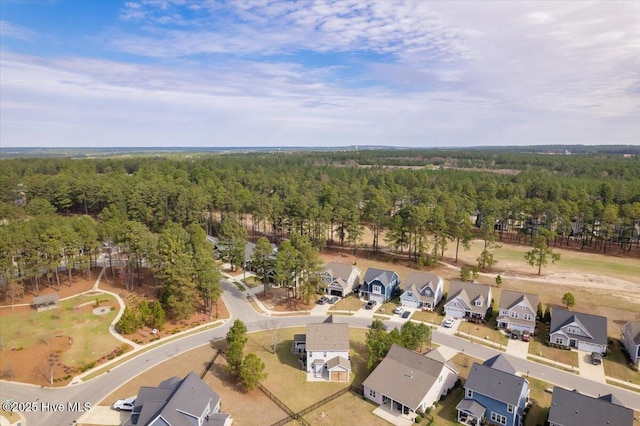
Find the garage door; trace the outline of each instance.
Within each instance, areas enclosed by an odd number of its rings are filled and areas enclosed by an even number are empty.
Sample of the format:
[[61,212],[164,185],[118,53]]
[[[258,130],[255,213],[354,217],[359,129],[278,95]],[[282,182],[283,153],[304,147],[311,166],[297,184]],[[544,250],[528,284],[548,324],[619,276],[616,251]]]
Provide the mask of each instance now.
[[332,371],[331,374],[331,381],[338,381],[343,382],[348,380],[346,371]]
[[418,307],[418,302],[410,299],[401,299],[401,301],[402,305],[408,308],[412,308],[417,309]]
[[579,342],[578,349],[582,351],[591,352],[602,352],[602,348],[601,345],[599,345],[591,343],[583,342]]
[[379,303],[381,304],[384,303],[384,297],[383,295],[375,294],[371,293],[369,298],[370,300],[374,300]]
[[331,289],[333,290],[330,291],[330,295],[334,296],[338,296],[342,297],[343,296],[342,291],[338,290]]
[[446,315],[449,316],[456,318],[463,318],[464,316],[464,311],[462,310],[450,308],[446,309]]

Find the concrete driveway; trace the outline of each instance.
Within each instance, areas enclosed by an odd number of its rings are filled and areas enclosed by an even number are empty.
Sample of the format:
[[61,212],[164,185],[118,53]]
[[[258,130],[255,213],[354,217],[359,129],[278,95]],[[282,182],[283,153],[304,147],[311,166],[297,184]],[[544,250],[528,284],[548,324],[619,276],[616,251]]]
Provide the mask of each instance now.
[[529,342],[525,342],[519,339],[509,339],[506,349],[506,353],[519,358],[523,359],[527,359]]
[[93,406],[91,410],[82,415],[76,422],[80,424],[103,425],[115,425],[124,424],[129,418],[131,414],[130,412],[122,411],[117,411],[107,406]]
[[438,330],[442,333],[451,335],[455,335],[462,320],[458,319],[454,319],[454,323],[452,327],[448,328],[443,325],[444,323],[449,317],[445,317],[438,328]]
[[578,357],[580,376],[584,377],[584,378],[602,383],[606,383],[606,378],[603,363],[597,365],[593,365],[591,359],[591,353],[578,351]]

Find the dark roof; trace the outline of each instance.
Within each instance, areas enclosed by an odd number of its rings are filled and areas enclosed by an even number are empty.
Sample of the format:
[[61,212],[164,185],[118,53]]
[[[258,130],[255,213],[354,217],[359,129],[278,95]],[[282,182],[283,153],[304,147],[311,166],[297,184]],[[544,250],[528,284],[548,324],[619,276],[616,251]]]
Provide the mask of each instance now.
[[631,426],[633,423],[633,411],[601,398],[594,398],[581,394],[576,391],[571,391],[558,387],[554,387],[552,397],[551,406],[549,412],[549,421],[564,426]]
[[47,295],[34,297],[32,302],[34,305],[51,304],[57,303],[59,301],[59,297],[57,293]]
[[607,318],[600,316],[579,312],[570,311],[562,308],[555,307],[551,309],[551,316],[550,335],[572,323],[576,323],[593,337],[570,334],[571,337],[586,342],[591,342],[603,345],[607,345]]
[[536,314],[539,297],[538,295],[520,292],[509,290],[502,290],[500,298],[499,309],[511,309],[520,303],[524,302],[529,305],[530,309]]
[[[465,384],[465,388],[469,389],[491,398],[514,406],[518,406],[519,399],[522,392],[522,388],[527,384],[526,380],[512,373],[503,371],[498,368],[494,368],[489,365],[474,363],[469,373],[468,379]],[[504,368],[506,360],[494,360],[493,364],[497,364],[500,368]]]
[[632,337],[633,341],[636,345],[640,345],[640,321],[628,321],[624,326],[625,330],[629,330],[630,332],[630,336]]
[[486,360],[483,364],[484,365],[503,372],[510,374],[515,375],[517,371],[504,355],[499,354],[495,356]]
[[486,408],[482,405],[476,401],[471,399],[462,399],[456,407],[456,410],[464,411],[473,415],[478,418],[483,418]]
[[395,272],[391,271],[374,268],[368,268],[363,280],[364,283],[369,284],[373,281],[377,280],[386,287],[391,283],[393,277],[397,275]]
[[[165,380],[156,387],[141,387],[136,400],[133,412],[128,424],[137,425],[146,425],[161,417],[165,423],[174,426],[193,426],[187,415],[198,417],[203,413],[207,404],[212,411],[218,404],[220,397],[199,378],[195,373],[191,372],[182,380],[176,377]],[[223,425],[229,415],[212,413],[205,424],[212,425]]]
[[431,388],[436,382],[443,368],[447,368],[444,363],[394,344],[389,351],[387,355],[362,384],[366,387],[372,389],[415,410]]

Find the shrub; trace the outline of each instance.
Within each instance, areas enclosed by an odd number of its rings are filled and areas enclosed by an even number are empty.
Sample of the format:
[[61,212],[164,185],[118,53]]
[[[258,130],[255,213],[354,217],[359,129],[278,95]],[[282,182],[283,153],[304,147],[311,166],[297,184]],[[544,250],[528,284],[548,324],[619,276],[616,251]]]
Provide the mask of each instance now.
[[421,423],[423,421],[423,417],[419,415],[418,414],[415,418],[415,423]]

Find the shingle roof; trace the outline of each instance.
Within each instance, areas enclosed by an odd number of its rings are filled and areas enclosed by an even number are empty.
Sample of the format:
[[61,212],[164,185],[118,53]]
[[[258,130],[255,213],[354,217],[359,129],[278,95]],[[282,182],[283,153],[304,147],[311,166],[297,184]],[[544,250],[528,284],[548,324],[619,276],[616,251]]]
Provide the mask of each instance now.
[[[521,395],[523,386],[525,386],[526,380],[516,375],[487,365],[474,363],[469,373],[468,379],[465,384],[465,388],[469,389],[491,398],[514,406],[518,405],[520,395]],[[500,367],[504,366],[503,361],[496,362]]]
[[456,407],[456,410],[464,411],[469,413],[478,418],[483,418],[486,408],[476,401],[471,399],[462,399]]
[[537,311],[537,307],[539,298],[538,295],[520,292],[509,290],[502,290],[500,298],[499,309],[511,309],[523,301],[528,304],[530,309],[535,313]]
[[585,335],[576,335],[567,333],[573,338],[586,342],[591,342],[603,345],[607,344],[607,318],[600,316],[584,313],[571,311],[561,308],[555,307],[551,309],[551,318],[550,333],[552,334],[558,331],[565,326],[575,322],[588,333],[593,337],[583,336]]
[[[458,298],[466,304],[470,311],[480,313],[484,315],[487,311],[488,305],[487,301],[491,287],[487,285],[452,280],[450,284],[447,303],[453,299]],[[480,298],[483,302],[480,307],[474,305],[474,301]]]
[[327,369],[330,370],[338,366],[342,367],[346,369],[351,370],[351,367],[350,360],[340,356],[336,356],[327,361]]
[[499,354],[495,356],[486,360],[483,364],[484,365],[503,372],[509,374],[515,375],[517,371],[504,355]]
[[362,384],[366,387],[372,389],[415,410],[431,388],[435,384],[443,369],[447,368],[444,363],[438,361],[397,345],[393,345],[387,355]]
[[338,262],[328,262],[325,267],[325,272],[329,274],[332,278],[337,279],[335,278],[340,278],[345,281],[349,278],[354,268],[354,265]]
[[624,326],[625,330],[629,330],[634,343],[637,345],[640,345],[640,321],[628,321]]
[[[438,284],[438,283],[442,278],[435,274],[420,272],[410,272],[405,279],[405,291],[411,291],[416,298],[423,301],[433,301]],[[431,294],[427,296],[424,294],[427,287],[431,290]]]
[[373,281],[377,280],[386,287],[389,285],[392,279],[396,275],[394,271],[383,270],[375,268],[368,268],[363,280],[364,283],[369,284]]
[[349,351],[349,336],[348,325],[345,323],[321,323],[319,324],[307,324],[306,343],[306,350],[310,352],[317,351]]
[[605,399],[601,399],[594,398],[581,394],[576,391],[571,391],[558,387],[554,387],[552,397],[551,406],[549,412],[549,421],[564,426],[631,426],[633,423],[633,411],[629,409],[610,402]]

